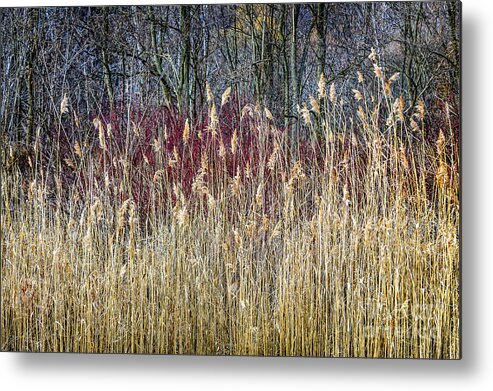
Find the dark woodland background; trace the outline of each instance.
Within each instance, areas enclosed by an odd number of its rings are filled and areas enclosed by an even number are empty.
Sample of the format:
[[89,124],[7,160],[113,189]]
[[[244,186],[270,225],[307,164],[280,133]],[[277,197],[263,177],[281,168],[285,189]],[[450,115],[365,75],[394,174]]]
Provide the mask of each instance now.
[[232,88],[232,101],[241,104],[254,102],[267,106],[280,126],[295,128],[299,117],[297,107],[315,93],[320,74],[324,74],[328,84],[335,82],[342,96],[349,97],[357,82],[356,71],[372,73],[367,57],[373,46],[386,73],[401,72],[398,94],[402,94],[411,108],[422,98],[431,113],[446,101],[453,112],[458,113],[460,30],[460,2],[415,2],[209,5],[177,6],[149,6],[1,9],[0,49],[1,85],[0,124],[3,142],[21,142],[29,144],[36,134],[46,140],[53,139],[60,130],[60,101],[67,96],[72,114],[63,119],[64,127],[74,127],[74,121],[90,125],[90,119],[118,108],[136,107],[144,111],[162,107],[193,120],[203,112],[206,104],[206,80],[217,98],[228,87]]

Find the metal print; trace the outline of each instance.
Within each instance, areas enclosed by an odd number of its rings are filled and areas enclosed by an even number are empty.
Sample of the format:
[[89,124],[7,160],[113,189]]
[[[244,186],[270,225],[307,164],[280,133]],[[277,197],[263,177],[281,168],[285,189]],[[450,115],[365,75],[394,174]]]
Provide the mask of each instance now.
[[460,2],[309,3],[45,8],[1,8],[1,59],[1,347],[3,351],[282,356],[460,359],[460,268],[459,249],[460,197]]

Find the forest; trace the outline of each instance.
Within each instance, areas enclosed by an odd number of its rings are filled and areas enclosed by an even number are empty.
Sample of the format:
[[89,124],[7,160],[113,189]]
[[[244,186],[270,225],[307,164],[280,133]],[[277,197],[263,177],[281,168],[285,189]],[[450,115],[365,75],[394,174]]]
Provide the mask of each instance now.
[[[277,126],[296,128],[300,118],[298,107],[315,93],[320,75],[324,74],[328,84],[334,83],[343,96],[348,96],[356,85],[356,71],[372,74],[367,57],[373,46],[378,52],[380,64],[389,75],[399,72],[402,76],[398,86],[393,86],[395,93],[402,95],[412,108],[420,98],[433,107],[437,98],[458,109],[459,73],[459,26],[458,2],[387,2],[377,3],[259,4],[184,6],[73,8],[1,9],[2,81],[1,125],[10,141],[31,141],[40,127],[42,136],[52,136],[60,121],[60,101],[66,96],[81,121],[88,122],[96,115],[107,115],[115,106],[154,110],[165,107],[196,122],[203,112],[207,102],[206,81],[217,97],[229,87],[234,104],[254,103],[267,106],[275,117]],[[72,118],[66,118],[61,125],[69,128],[74,125]]]

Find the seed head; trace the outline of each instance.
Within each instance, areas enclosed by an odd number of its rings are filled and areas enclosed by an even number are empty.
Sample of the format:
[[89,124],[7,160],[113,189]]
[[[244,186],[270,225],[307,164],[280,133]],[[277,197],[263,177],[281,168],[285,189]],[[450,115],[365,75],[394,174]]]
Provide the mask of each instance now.
[[303,103],[303,105],[301,109],[298,108],[301,114],[306,125],[311,126],[312,123],[311,120],[310,114],[308,108],[307,108],[305,103]]
[[204,149],[201,154],[201,169],[203,172],[207,172],[209,167],[209,159],[208,155]]
[[376,75],[378,79],[382,79],[383,75],[382,73],[382,69],[375,63],[373,65],[375,75]]
[[400,74],[401,73],[397,72],[395,73],[391,76],[389,80],[391,81],[389,82],[394,82],[398,80],[400,76]]
[[436,142],[437,152],[439,156],[442,156],[444,151],[446,142],[445,137],[445,136],[442,129],[440,129],[439,134],[439,135]]
[[318,84],[318,95],[319,99],[325,98],[326,96],[326,82],[325,78],[324,73],[321,73],[320,76]]
[[401,163],[403,167],[406,172],[409,171],[410,168],[408,158],[407,160],[407,155],[405,147],[402,145],[401,144],[399,151],[399,158]]
[[256,204],[261,208],[263,205],[263,194],[264,192],[262,183],[260,183],[257,189],[255,199]]
[[370,60],[370,61],[374,62],[377,61],[377,55],[376,51],[372,46],[371,51],[368,57]]
[[233,155],[235,155],[237,150],[237,145],[238,141],[237,134],[237,129],[235,128],[231,141],[231,151]]
[[230,97],[231,91],[231,87],[228,87],[224,92],[222,96],[221,103],[221,107],[225,105],[223,104],[226,104]]
[[178,212],[177,216],[177,220],[178,224],[180,227],[184,227],[188,226],[189,222],[189,216],[188,211],[186,206],[183,206]]
[[343,189],[343,200],[346,207],[349,207],[350,203],[350,196],[349,192],[348,185],[349,184],[345,183]]
[[99,119],[95,118],[93,122],[95,127],[99,130],[98,131],[100,147],[102,150],[106,150],[106,143],[103,125],[101,121]]
[[82,158],[83,155],[81,147],[78,141],[76,141],[74,145],[74,150],[76,155],[80,158]]
[[364,81],[364,79],[363,74],[359,71],[357,71],[358,81],[361,85]]
[[222,137],[221,137],[220,141],[219,150],[219,157],[223,160],[225,159],[226,155],[226,151]]
[[185,124],[183,132],[183,140],[184,144],[187,144],[189,139],[190,133],[189,119],[187,118],[185,122]]
[[154,138],[152,145],[154,152],[157,153],[161,150],[161,146],[159,141],[158,138]]
[[79,119],[75,111],[73,111],[74,121],[77,129],[78,127],[79,129]]
[[216,201],[214,197],[209,193],[208,192],[207,199],[208,206],[211,210],[215,209],[216,205]]
[[276,143],[274,147],[274,149],[268,161],[267,165],[269,169],[269,170],[273,171],[275,168],[278,156],[279,150],[279,145]]
[[210,119],[209,130],[212,134],[214,138],[217,133],[217,131],[218,121],[217,112],[215,104],[213,102],[210,112]]
[[425,116],[425,107],[424,102],[421,98],[417,103],[416,107],[417,113],[416,111],[415,115],[419,120],[423,121],[423,120]]
[[335,85],[333,82],[330,87],[330,100],[334,105],[337,101],[337,97],[336,92]]
[[419,132],[419,126],[413,118],[411,116],[410,121],[410,126],[412,131],[415,132]]
[[161,169],[156,171],[153,178],[153,182],[157,182],[164,176],[165,172],[163,169]]
[[386,79],[384,85],[384,92],[386,96],[390,96],[391,94],[391,83],[390,79]]
[[249,161],[248,161],[245,168],[245,176],[247,179],[251,179],[252,177],[252,171],[251,166]]
[[356,89],[353,89],[352,91],[354,94],[354,98],[358,101],[362,100],[363,98],[363,97],[360,91]]
[[319,115],[320,115],[320,108],[318,103],[316,99],[312,96],[310,96],[310,103],[313,111]]
[[62,115],[68,112],[68,108],[69,104],[68,96],[65,94],[61,102],[60,107],[60,114]]
[[436,177],[436,181],[438,185],[442,188],[445,187],[448,182],[449,178],[448,170],[447,166],[443,160],[444,159],[440,159],[439,166],[437,170]]
[[241,176],[239,170],[233,179],[231,186],[231,191],[233,195],[239,197],[241,192]]

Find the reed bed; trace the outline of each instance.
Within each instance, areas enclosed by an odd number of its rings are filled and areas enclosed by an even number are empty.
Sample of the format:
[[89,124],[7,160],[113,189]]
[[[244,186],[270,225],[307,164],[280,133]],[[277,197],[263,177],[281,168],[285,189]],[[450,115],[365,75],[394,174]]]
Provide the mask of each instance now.
[[[153,137],[142,139],[141,125],[128,121],[124,137],[118,143],[109,122],[98,118],[79,133],[92,135],[90,141],[75,138],[66,156],[44,161],[38,144],[33,147],[25,171],[12,148],[3,152],[1,202],[2,277],[1,302],[1,349],[9,351],[346,357],[421,358],[459,358],[459,142],[449,106],[443,109],[444,126],[441,130],[426,125],[427,112],[422,101],[415,107],[392,93],[392,83],[398,83],[398,75],[385,76],[374,57],[375,77],[367,83],[360,73],[358,88],[342,102],[335,85],[326,86],[323,78],[310,104],[300,107],[300,138],[294,138],[292,129],[278,129],[270,110],[252,105],[243,106],[234,125],[226,131],[222,115],[233,102],[226,91],[219,103],[210,95],[206,121],[181,121],[177,129],[156,129]],[[67,115],[66,100],[60,113]],[[71,174],[65,177],[59,173],[68,169]]]

